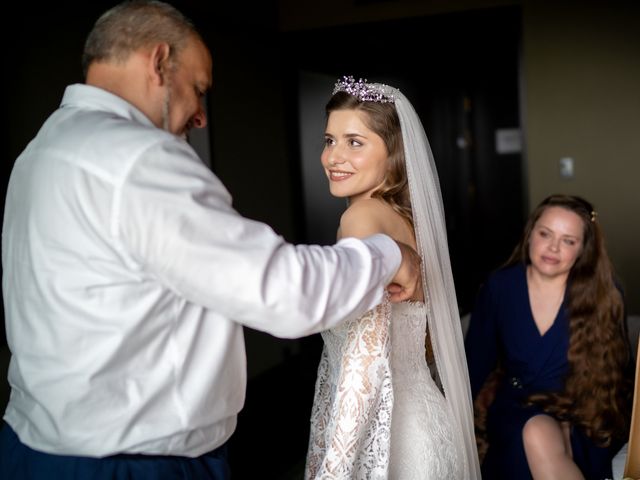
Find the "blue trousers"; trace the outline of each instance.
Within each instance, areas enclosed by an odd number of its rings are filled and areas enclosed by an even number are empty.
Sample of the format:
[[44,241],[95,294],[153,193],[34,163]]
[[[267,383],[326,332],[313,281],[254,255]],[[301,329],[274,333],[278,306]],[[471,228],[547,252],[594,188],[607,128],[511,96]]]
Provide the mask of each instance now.
[[0,432],[0,479],[23,480],[227,480],[231,478],[227,458],[227,444],[197,458],[132,454],[120,454],[102,458],[56,455],[36,451],[23,444],[10,426],[5,423]]

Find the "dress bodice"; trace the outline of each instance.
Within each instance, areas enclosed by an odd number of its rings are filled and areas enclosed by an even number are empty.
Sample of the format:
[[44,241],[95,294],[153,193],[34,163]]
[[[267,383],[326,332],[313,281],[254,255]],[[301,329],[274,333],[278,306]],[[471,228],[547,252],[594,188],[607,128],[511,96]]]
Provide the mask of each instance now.
[[391,338],[391,364],[394,383],[402,377],[409,377],[415,380],[416,372],[429,373],[425,360],[425,342],[427,325],[426,306],[423,302],[403,302],[392,305]]
[[[407,301],[399,303],[391,304],[390,339],[391,346],[390,353],[390,363],[394,384],[407,377],[412,381],[431,373],[425,361],[426,350],[425,345],[427,322],[427,309],[425,303],[413,301]],[[361,320],[357,319],[350,322],[344,322],[338,326],[322,333],[329,364],[337,369],[341,364],[351,323]]]
[[553,324],[544,334],[540,335],[531,310],[526,277],[526,266],[518,264],[511,267],[500,270],[491,275],[479,292],[466,340],[467,353],[472,392],[475,397],[489,375],[499,363],[504,370],[505,378],[516,388],[511,393],[526,396],[533,392],[550,391],[557,391],[562,388],[568,368],[569,326],[565,303],[559,309]]

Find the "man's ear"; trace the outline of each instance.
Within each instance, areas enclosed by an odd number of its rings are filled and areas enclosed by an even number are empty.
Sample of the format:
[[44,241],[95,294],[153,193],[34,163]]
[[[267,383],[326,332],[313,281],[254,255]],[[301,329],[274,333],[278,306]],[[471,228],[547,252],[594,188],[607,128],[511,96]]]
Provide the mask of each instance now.
[[169,61],[170,53],[170,46],[165,42],[156,44],[152,47],[149,53],[148,68],[149,74],[155,84],[162,87],[167,81],[166,75],[168,74],[170,59]]

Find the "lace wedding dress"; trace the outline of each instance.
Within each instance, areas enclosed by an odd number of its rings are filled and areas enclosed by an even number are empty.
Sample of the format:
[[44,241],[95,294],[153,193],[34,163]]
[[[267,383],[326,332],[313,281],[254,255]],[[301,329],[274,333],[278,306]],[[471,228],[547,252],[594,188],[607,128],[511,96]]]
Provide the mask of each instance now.
[[425,359],[426,305],[418,302],[391,304],[386,301],[356,321],[350,321],[322,334],[325,343],[319,367],[311,423],[311,433],[305,475],[305,479],[390,479],[394,480],[459,479],[465,477],[463,443],[449,406],[433,380]]

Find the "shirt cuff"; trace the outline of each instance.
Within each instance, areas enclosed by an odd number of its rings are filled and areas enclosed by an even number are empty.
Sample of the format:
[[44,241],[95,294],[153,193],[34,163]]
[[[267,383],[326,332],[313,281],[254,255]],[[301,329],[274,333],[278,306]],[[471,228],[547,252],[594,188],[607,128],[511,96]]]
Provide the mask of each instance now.
[[388,272],[384,285],[391,283],[401,264],[402,259],[402,255],[399,247],[395,240],[384,234],[375,234],[362,240],[372,253],[372,257],[381,260],[383,271]]

